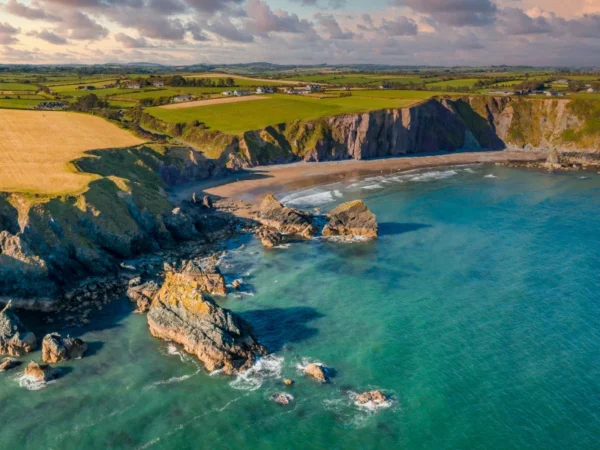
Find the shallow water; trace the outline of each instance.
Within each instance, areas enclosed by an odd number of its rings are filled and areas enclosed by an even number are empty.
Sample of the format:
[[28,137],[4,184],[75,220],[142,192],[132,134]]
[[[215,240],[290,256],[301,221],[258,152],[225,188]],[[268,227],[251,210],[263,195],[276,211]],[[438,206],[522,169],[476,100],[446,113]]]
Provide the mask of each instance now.
[[[31,391],[19,386],[18,373],[0,374],[1,448],[62,449],[138,448],[171,449],[222,448],[301,449],[310,448],[511,449],[597,449],[600,432],[600,317],[599,280],[600,176],[594,174],[583,180],[575,173],[557,175],[487,166],[470,166],[431,170],[332,185],[283,196],[286,204],[327,210],[344,201],[362,197],[379,218],[382,236],[377,242],[345,244],[321,240],[294,243],[289,248],[266,251],[248,236],[233,244],[224,266],[229,279],[243,278],[245,295],[228,297],[222,304],[240,313],[254,325],[257,336],[275,352],[237,380],[201,371],[197,362],[174,345],[150,338],[144,316],[132,314],[128,302],[114,303],[82,337],[93,345],[90,357],[64,365],[64,378],[42,390]],[[352,394],[374,388],[383,389],[394,397],[388,408],[372,411],[358,408]],[[319,385],[299,375],[299,367],[315,359],[336,368],[336,376],[330,385]],[[269,400],[272,394],[286,391],[296,399],[291,406],[282,407]],[[282,387],[281,379],[290,377],[298,381],[292,389]]]

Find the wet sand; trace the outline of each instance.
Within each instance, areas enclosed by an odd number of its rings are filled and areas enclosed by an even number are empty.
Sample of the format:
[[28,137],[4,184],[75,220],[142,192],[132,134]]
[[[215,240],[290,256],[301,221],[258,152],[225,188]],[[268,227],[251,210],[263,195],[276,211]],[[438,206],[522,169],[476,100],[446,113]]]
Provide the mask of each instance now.
[[298,163],[283,165],[267,166],[250,169],[242,173],[232,175],[221,179],[211,180],[181,186],[172,193],[174,200],[178,201],[190,199],[193,193],[204,193],[215,197],[257,203],[268,193],[275,194],[348,179],[385,174],[392,174],[409,170],[475,163],[489,163],[515,161],[537,161],[546,159],[546,154],[538,152],[511,150],[506,151],[472,152],[391,158],[359,161],[351,160],[317,163]]

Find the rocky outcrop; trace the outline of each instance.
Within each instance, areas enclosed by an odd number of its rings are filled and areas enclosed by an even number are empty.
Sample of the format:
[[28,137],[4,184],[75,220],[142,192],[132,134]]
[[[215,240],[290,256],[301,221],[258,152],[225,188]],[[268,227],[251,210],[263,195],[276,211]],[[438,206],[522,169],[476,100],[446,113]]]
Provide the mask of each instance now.
[[143,283],[141,282],[141,278],[136,278],[131,280],[126,294],[130,300],[136,303],[137,307],[136,312],[143,313],[147,313],[154,298],[160,289],[160,286],[154,281],[150,281]]
[[299,210],[283,206],[273,195],[269,194],[265,198],[261,204],[257,218],[258,222],[265,226],[275,230],[280,233],[286,235],[292,235],[307,238],[313,237],[317,231],[312,222],[314,218],[310,214]]
[[372,391],[359,394],[356,398],[356,402],[361,405],[380,406],[386,403],[389,399],[382,391],[376,390],[377,391]]
[[287,406],[291,404],[293,402],[294,398],[293,396],[287,393],[277,393],[272,396],[272,400],[282,406]]
[[150,331],[153,336],[181,344],[187,352],[196,355],[208,371],[222,370],[226,374],[235,374],[251,367],[258,356],[266,354],[267,350],[259,344],[249,324],[229,310],[219,307],[213,300],[206,296],[195,279],[194,274],[185,270],[179,273],[167,273],[164,284],[151,305],[148,320]]
[[88,348],[87,344],[80,339],[73,339],[69,337],[63,338],[59,333],[53,333],[45,336],[42,343],[42,362],[49,364],[53,364],[64,361],[76,359],[81,359],[84,355]]
[[0,355],[7,355],[16,357],[20,357],[36,349],[37,347],[37,340],[34,334],[27,331],[19,319],[10,309],[10,301],[0,313]]
[[19,362],[13,359],[9,358],[1,362],[0,363],[0,372],[4,372],[12,369],[18,366]]
[[284,238],[281,233],[278,232],[267,227],[260,227],[256,232],[256,236],[261,242],[264,247],[269,248],[273,248],[278,246],[282,244],[284,240]]
[[24,376],[41,383],[46,383],[53,380],[58,378],[59,374],[57,370],[48,365],[43,364],[39,364],[33,361],[26,367],[24,372]]
[[342,204],[330,212],[328,216],[329,221],[323,230],[323,236],[359,236],[369,238],[377,238],[378,234],[378,226],[376,216],[368,209],[363,201],[358,200],[351,202]]
[[179,274],[183,276],[200,291],[209,294],[223,296],[227,294],[226,281],[215,262],[213,258],[206,258],[198,262],[194,261],[184,261]]
[[327,383],[330,378],[331,369],[324,365],[320,363],[311,363],[304,368],[304,373],[305,375],[313,378],[318,381],[322,383]]

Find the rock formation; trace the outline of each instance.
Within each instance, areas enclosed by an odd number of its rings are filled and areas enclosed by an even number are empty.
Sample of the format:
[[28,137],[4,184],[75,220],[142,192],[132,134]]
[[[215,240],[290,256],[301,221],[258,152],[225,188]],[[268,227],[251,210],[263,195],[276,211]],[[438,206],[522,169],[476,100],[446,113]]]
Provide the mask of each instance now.
[[287,393],[277,393],[272,396],[272,400],[279,404],[283,406],[287,406],[293,402],[294,398],[293,396]]
[[7,359],[6,359],[0,363],[0,372],[4,372],[12,369],[18,366],[19,362],[13,359],[9,358]]
[[37,345],[37,340],[34,334],[27,331],[16,315],[10,311],[10,301],[0,313],[0,355],[6,355],[18,357],[22,356],[36,349]]
[[58,378],[59,373],[55,369],[48,365],[41,365],[33,361],[26,367],[24,372],[24,376],[34,379],[35,381],[42,382],[46,383],[55,379]]
[[362,405],[371,405],[378,406],[386,403],[389,399],[382,391],[376,390],[377,391],[372,391],[359,394],[356,398],[356,402]]
[[267,227],[262,227],[257,230],[256,234],[257,238],[261,241],[262,245],[267,248],[272,248],[278,246],[282,244],[284,239],[282,235],[278,232]]
[[145,283],[141,283],[141,278],[136,278],[138,279],[131,280],[127,293],[128,298],[133,301],[136,302],[137,306],[136,312],[143,313],[147,313],[154,298],[160,289],[160,287],[155,281],[149,281]]
[[320,363],[312,363],[307,366],[304,370],[304,374],[313,378],[318,381],[322,383],[327,383],[329,380],[329,375],[330,369],[324,365]]
[[219,269],[211,258],[206,258],[199,262],[191,261],[184,261],[180,273],[185,276],[188,280],[194,284],[196,288],[203,292],[208,294],[224,296],[227,292],[226,282]]
[[69,337],[63,338],[59,333],[53,333],[45,336],[42,343],[42,362],[49,364],[53,364],[64,361],[75,359],[79,359],[83,357],[88,348],[87,344],[80,339],[73,339]]
[[363,201],[359,200],[342,204],[328,214],[329,221],[323,230],[323,236],[360,236],[370,238],[377,238],[378,234],[378,226],[376,217],[366,206]]
[[317,230],[312,223],[313,217],[308,213],[283,206],[273,195],[269,194],[265,198],[261,204],[257,219],[259,223],[267,227],[271,228],[284,235],[294,235],[306,238],[310,238],[314,236]]
[[161,289],[152,303],[148,317],[149,330],[153,336],[181,344],[187,352],[196,355],[208,371],[221,370],[226,374],[235,374],[251,367],[258,356],[267,354],[267,349],[258,343],[249,324],[230,311],[220,307],[211,299],[205,296],[193,273],[185,271],[178,273],[169,272]]

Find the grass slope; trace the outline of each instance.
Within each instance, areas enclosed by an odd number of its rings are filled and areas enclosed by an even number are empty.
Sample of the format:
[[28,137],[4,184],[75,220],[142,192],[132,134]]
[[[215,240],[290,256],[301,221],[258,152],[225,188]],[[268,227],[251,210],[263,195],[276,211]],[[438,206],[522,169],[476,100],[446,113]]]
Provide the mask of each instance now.
[[161,120],[173,123],[187,123],[197,120],[205,124],[210,129],[232,134],[239,134],[247,131],[261,129],[268,126],[298,120],[310,120],[334,115],[366,112],[379,109],[396,108],[408,106],[422,99],[430,97],[431,93],[421,92],[417,94],[406,91],[395,91],[405,93],[391,98],[360,96],[329,98],[321,99],[309,97],[282,95],[275,95],[264,101],[256,102],[247,102],[223,104],[176,110],[168,110],[160,108],[147,108],[146,112]]

